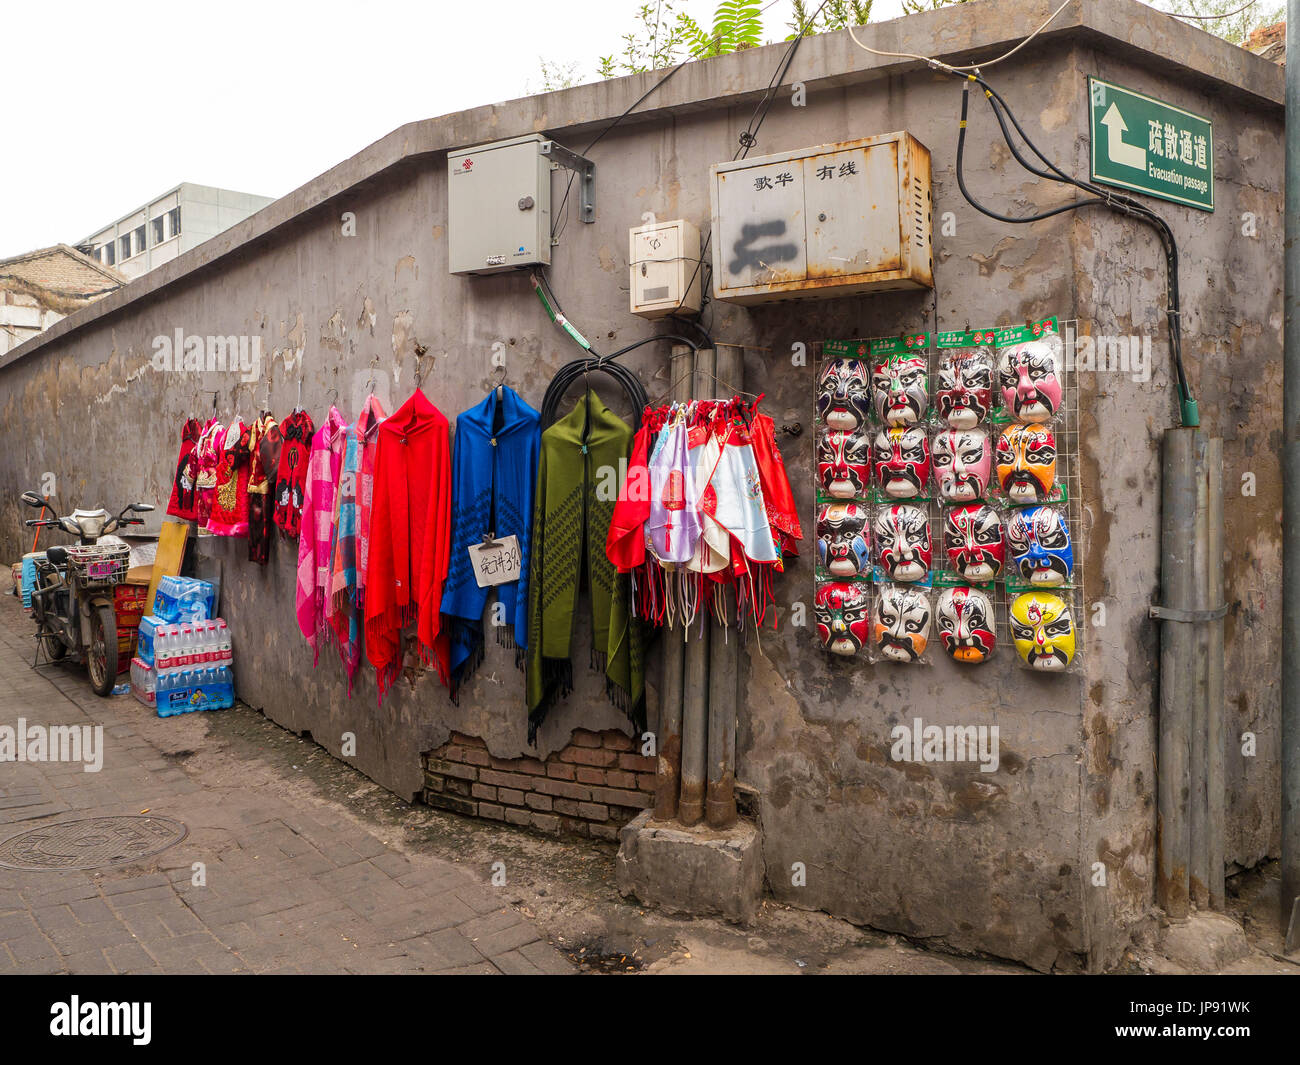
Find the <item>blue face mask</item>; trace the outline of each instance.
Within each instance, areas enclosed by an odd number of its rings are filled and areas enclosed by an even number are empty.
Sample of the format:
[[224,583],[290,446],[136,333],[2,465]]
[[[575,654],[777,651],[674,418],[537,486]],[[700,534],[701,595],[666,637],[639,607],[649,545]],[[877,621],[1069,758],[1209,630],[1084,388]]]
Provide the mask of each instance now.
[[1037,586],[1054,587],[1066,584],[1072,579],[1073,565],[1072,544],[1067,524],[1061,512],[1049,506],[1037,506],[1015,511],[1007,524],[1007,543],[1017,572],[1021,579]]

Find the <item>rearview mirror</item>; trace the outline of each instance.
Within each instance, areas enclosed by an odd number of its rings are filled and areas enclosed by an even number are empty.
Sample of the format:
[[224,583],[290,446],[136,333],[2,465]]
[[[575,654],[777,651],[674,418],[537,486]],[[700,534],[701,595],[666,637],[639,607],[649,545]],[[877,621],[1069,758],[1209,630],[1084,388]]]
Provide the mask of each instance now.
[[129,509],[135,512],[140,513],[150,512],[155,510],[155,506],[151,504],[137,502],[130,505]]
[[42,508],[46,506],[45,502],[35,493],[31,491],[25,491],[19,498],[27,505],[34,508]]

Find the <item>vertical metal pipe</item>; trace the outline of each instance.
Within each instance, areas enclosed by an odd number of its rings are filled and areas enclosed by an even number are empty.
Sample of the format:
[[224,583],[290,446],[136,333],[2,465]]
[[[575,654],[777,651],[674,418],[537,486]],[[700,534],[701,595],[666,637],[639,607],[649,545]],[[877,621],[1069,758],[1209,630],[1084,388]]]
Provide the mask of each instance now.
[[[1188,879],[1191,899],[1200,909],[1209,908],[1208,800],[1208,627],[1202,623],[1175,622],[1191,631],[1194,650],[1184,667],[1190,674],[1190,701],[1188,706],[1189,790],[1187,809],[1189,841]],[[1208,553],[1208,483],[1205,464],[1205,436],[1196,434],[1193,458],[1193,475],[1196,495],[1194,517],[1191,530],[1191,564],[1193,583],[1193,610],[1202,611],[1208,607],[1209,560]]]
[[[665,627],[662,634],[661,653],[662,676],[658,733],[656,738],[657,760],[655,806],[652,814],[656,820],[671,820],[677,816],[681,771],[681,741],[685,653],[684,632],[680,625]],[[693,351],[688,345],[673,345],[669,368],[670,395],[673,400],[690,399],[694,364]]]
[[[1284,312],[1282,473],[1283,477],[1282,564],[1283,621],[1281,650],[1281,922],[1287,952],[1300,948],[1300,654],[1295,653],[1300,644],[1300,62],[1291,61],[1286,65],[1284,263]],[[1300,0],[1287,0],[1286,43],[1290,57],[1300,56]]]
[[[1189,912],[1189,864],[1190,836],[1187,810],[1189,795],[1189,705],[1192,697],[1195,629],[1185,621],[1165,620],[1161,628],[1160,714],[1158,739],[1157,830],[1157,901],[1171,918],[1185,918]],[[1173,428],[1166,430],[1163,443],[1161,562],[1161,605],[1168,610],[1191,611],[1196,607],[1191,539],[1196,510],[1195,459],[1196,429]]]
[[[735,750],[740,658],[739,633],[719,626],[714,629],[710,652],[708,752],[708,771],[706,821],[712,829],[725,829],[735,824],[737,817],[734,786],[735,780]],[[717,349],[715,373],[718,379],[736,390],[743,389],[743,348],[724,344]],[[713,391],[720,399],[725,389],[719,384]]]
[[[697,824],[704,815],[708,723],[710,622],[702,615],[689,630],[685,650],[685,674],[682,722],[681,784],[677,819],[687,826]],[[695,398],[707,398],[712,395],[716,370],[715,352],[711,349],[701,349],[695,353],[695,370],[692,393]]]
[[[1225,812],[1226,808],[1224,702],[1224,619],[1220,617],[1205,624],[1208,635],[1207,666],[1207,732],[1208,748],[1206,788],[1208,797],[1207,846],[1209,866],[1209,906],[1216,910],[1223,910],[1225,902]],[[1208,609],[1217,610],[1225,601],[1223,566],[1224,520],[1222,485],[1222,439],[1207,440],[1206,463],[1208,511],[1206,552],[1209,560],[1207,593]]]

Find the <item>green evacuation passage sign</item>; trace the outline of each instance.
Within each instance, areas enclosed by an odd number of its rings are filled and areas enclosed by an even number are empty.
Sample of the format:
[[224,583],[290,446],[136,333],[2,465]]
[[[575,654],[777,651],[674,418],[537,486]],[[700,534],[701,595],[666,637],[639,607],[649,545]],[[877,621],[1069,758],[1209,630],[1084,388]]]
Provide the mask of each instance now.
[[1093,181],[1132,190],[1206,211],[1214,211],[1213,133],[1211,120],[1153,98],[1095,78],[1088,79],[1091,119],[1091,175]]

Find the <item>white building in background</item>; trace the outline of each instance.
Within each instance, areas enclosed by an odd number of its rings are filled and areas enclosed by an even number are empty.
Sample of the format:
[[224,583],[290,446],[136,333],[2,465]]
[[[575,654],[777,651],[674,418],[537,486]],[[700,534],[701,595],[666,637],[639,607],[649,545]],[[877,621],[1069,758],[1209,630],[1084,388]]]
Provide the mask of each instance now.
[[193,248],[258,211],[275,199],[186,182],[180,185],[79,242],[78,246],[106,266],[114,267],[130,278],[135,278]]

